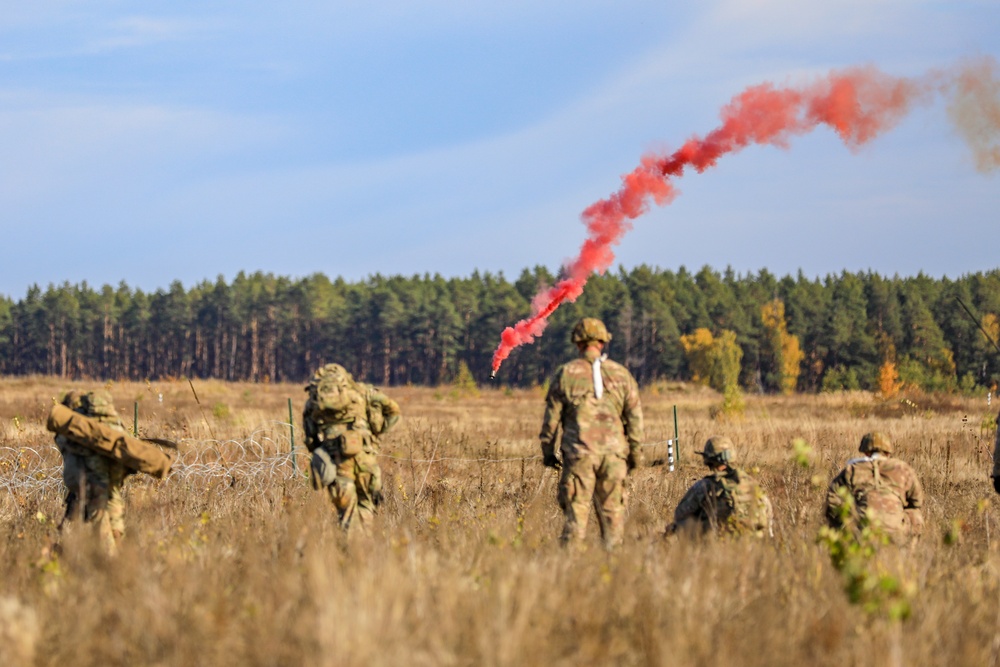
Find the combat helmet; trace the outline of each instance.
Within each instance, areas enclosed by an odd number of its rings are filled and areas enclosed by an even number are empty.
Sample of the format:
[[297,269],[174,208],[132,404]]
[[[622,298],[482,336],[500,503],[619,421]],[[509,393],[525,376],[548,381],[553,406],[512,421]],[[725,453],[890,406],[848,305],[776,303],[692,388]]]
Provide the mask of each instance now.
[[[318,369],[311,378],[310,385],[319,383],[323,378],[331,376],[339,378],[346,382],[353,382],[354,380],[350,372],[343,366],[337,363],[327,363]],[[309,385],[305,388],[309,391]]]
[[609,342],[612,338],[610,334],[602,321],[596,318],[582,318],[575,326],[572,332],[571,339],[574,344],[588,343],[595,341],[603,343]]
[[99,390],[85,393],[81,397],[81,401],[86,415],[104,423],[116,424],[121,420],[115,408],[110,394],[105,391]]
[[730,461],[734,447],[732,440],[726,436],[712,436],[706,442],[703,451],[695,453],[702,455],[705,463],[709,465],[717,465],[721,463],[727,463]]
[[869,457],[873,453],[877,452],[891,455],[894,451],[894,447],[892,443],[885,434],[878,432],[872,432],[864,435],[860,441],[859,451]]
[[75,390],[71,390],[64,395],[61,401],[61,404],[76,412],[83,414],[85,414],[86,410],[83,404],[83,398],[81,394]]

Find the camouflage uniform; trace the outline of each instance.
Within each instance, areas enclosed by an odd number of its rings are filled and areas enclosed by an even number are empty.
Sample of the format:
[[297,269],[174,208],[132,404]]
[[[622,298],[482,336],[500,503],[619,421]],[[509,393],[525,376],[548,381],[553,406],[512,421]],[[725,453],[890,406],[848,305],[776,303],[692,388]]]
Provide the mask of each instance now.
[[[637,383],[625,367],[601,355],[601,347],[592,343],[606,343],[611,338],[600,320],[585,318],[574,329],[573,340],[581,349],[580,358],[562,365],[550,380],[542,428],[539,436],[545,465],[556,467],[560,464],[554,453],[560,426],[562,430],[560,445],[562,471],[559,488],[559,503],[564,512],[565,522],[561,538],[564,543],[585,538],[591,503],[595,507],[604,544],[609,548],[621,544],[624,534],[624,520],[627,503],[626,478],[629,470],[641,463],[640,443],[643,437],[643,420]],[[597,396],[597,373],[600,379],[601,397]]]
[[382,496],[382,472],[378,464],[379,436],[392,428],[400,420],[399,404],[371,385],[355,382],[348,372],[336,364],[329,364],[316,374],[333,365],[350,379],[350,404],[343,418],[334,423],[323,423],[317,420],[308,400],[303,417],[306,446],[313,453],[312,476],[314,488],[325,487],[338,514],[340,524],[345,530],[349,529],[356,514],[363,525],[370,521]]
[[761,486],[749,475],[740,469],[729,465],[732,447],[731,439],[723,436],[717,436],[709,439],[702,454],[706,464],[713,469],[711,473],[694,484],[686,493],[675,510],[673,523],[667,529],[668,534],[694,526],[701,532],[722,532],[736,535],[751,534],[759,537],[773,536],[773,510],[769,499]]
[[[65,502],[65,514],[59,528],[82,513],[84,522],[95,523],[102,543],[109,553],[114,553],[125,531],[124,514],[123,486],[125,478],[130,471],[120,462],[77,444],[58,434],[54,440],[63,458],[63,479],[67,492]],[[77,412],[107,424],[118,430],[125,430],[108,394],[104,392],[90,392],[83,395],[71,391],[63,400],[63,404]]]
[[859,449],[866,456],[850,460],[845,467],[833,480],[828,489],[826,505],[826,517],[830,527],[858,529],[869,524],[883,531],[894,543],[904,544],[920,535],[923,527],[922,505],[923,491],[920,482],[912,468],[904,462],[890,457],[893,450],[891,442],[881,433],[871,433],[864,436]]

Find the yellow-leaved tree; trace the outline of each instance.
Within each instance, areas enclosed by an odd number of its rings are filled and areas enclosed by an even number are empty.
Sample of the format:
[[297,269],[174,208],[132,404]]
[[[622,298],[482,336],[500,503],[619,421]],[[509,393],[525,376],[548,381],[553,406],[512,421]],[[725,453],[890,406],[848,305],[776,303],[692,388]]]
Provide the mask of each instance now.
[[789,333],[787,328],[784,303],[779,299],[775,299],[761,306],[762,323],[767,331],[771,357],[773,361],[773,370],[770,374],[770,385],[778,387],[783,394],[789,395],[794,393],[801,370],[801,364],[804,357],[798,337]]
[[884,398],[891,399],[898,395],[902,387],[897,367],[895,361],[887,359],[883,363],[879,368],[878,377],[878,394]]
[[705,384],[722,393],[724,398],[722,412],[727,414],[741,412],[744,406],[738,383],[743,352],[737,342],[735,332],[723,329],[718,336],[714,336],[711,331],[705,328],[698,328],[693,333],[682,336],[680,340],[686,355],[693,380]]
[[879,396],[886,399],[891,399],[897,396],[904,386],[900,377],[896,349],[893,339],[885,332],[881,331],[876,336],[876,343],[883,360],[877,375],[877,391]]

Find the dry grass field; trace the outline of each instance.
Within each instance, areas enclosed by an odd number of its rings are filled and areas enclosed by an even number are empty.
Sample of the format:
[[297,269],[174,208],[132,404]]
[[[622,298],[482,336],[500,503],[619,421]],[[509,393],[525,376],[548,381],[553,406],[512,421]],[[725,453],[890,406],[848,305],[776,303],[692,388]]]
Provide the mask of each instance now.
[[[642,468],[633,477],[625,547],[609,555],[600,548],[595,524],[585,549],[562,549],[556,540],[561,526],[554,474],[540,466],[536,437],[542,413],[542,391],[483,389],[475,395],[450,389],[395,388],[388,391],[401,405],[405,420],[383,442],[387,497],[371,534],[343,538],[323,497],[309,488],[299,433],[298,477],[289,463],[288,397],[298,420],[304,397],[300,386],[195,382],[200,406],[186,381],[114,384],[109,387],[128,427],[137,401],[140,435],[179,439],[186,451],[176,474],[163,482],[136,475],[127,482],[128,532],[118,558],[103,557],[86,529],[57,533],[61,509],[57,453],[43,423],[53,398],[72,385],[50,378],[0,379],[0,534],[0,664],[67,665],[838,665],[1000,665],[1000,569],[998,509],[989,480],[995,406],[987,408],[985,398],[921,397],[884,404],[865,394],[748,398],[745,417],[717,422],[708,416],[719,395],[678,383],[644,390],[649,460],[665,457],[677,405],[682,459],[673,474],[663,466]],[[903,622],[849,601],[841,574],[816,541],[826,484],[870,430],[886,431],[921,477],[927,494],[925,539],[906,552],[883,548],[867,566],[901,584],[913,611]],[[685,488],[703,474],[694,451],[713,433],[729,434],[738,445],[738,464],[756,472],[776,508],[776,535],[772,541],[662,538],[662,532]],[[807,443],[796,462],[791,443],[799,437]]]

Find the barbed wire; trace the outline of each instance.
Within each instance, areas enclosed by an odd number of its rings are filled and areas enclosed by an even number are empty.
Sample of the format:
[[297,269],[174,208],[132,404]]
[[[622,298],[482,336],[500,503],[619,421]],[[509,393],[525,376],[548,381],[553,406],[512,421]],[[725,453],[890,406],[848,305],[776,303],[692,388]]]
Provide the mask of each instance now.
[[[225,440],[185,438],[178,442],[178,456],[168,476],[161,483],[165,485],[182,484],[202,489],[217,486],[227,487],[239,495],[259,492],[269,485],[282,482],[304,473],[308,468],[308,454],[301,446],[291,453],[291,435],[276,434],[276,427],[288,428],[287,422],[274,421],[255,429],[246,438]],[[62,459],[55,445],[41,446],[0,446],[0,488],[8,492],[28,495],[60,491],[62,487]],[[542,459],[540,454],[522,456],[480,457],[445,456],[425,458],[401,455],[397,452],[377,454],[379,458],[387,462],[429,465],[437,463],[469,463],[490,464],[523,462]],[[648,447],[675,444],[675,439],[643,444]],[[155,483],[151,478],[136,476],[137,484]]]
[[[491,463],[536,460],[544,457],[540,454],[527,456],[504,458],[486,458],[442,457],[423,459],[400,457],[394,454],[378,454],[379,458],[388,458],[395,461],[404,462],[420,463],[455,462],[487,462]],[[639,445],[642,447],[651,447],[665,445],[675,445],[677,441],[672,439],[651,443],[646,443]]]

